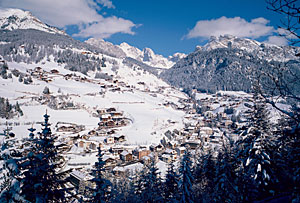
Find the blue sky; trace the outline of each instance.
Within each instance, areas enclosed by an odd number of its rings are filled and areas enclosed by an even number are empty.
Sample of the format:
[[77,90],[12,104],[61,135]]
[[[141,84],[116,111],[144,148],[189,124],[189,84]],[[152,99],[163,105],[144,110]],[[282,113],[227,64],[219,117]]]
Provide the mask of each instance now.
[[10,7],[19,8],[30,11],[43,21],[51,25],[65,29],[67,33],[78,39],[82,40],[92,37],[102,38],[115,44],[126,42],[141,49],[148,47],[152,49],[157,53],[166,56],[170,55],[176,52],[188,53],[193,51],[197,45],[202,45],[206,43],[210,35],[230,34],[278,44],[285,44],[286,40],[277,36],[277,30],[276,26],[280,23],[281,15],[267,10],[265,0],[154,0],[45,0],[1,0],[0,7],[5,8]]
[[165,55],[169,55],[175,52],[182,52],[187,53],[193,51],[196,45],[203,44],[205,43],[206,39],[200,38],[194,38],[188,39],[185,37],[188,33],[195,25],[198,20],[207,20],[216,19],[225,16],[229,18],[240,17],[248,21],[259,17],[263,17],[270,21],[270,25],[276,26],[279,22],[279,15],[266,9],[266,5],[264,0],[211,0],[207,1],[199,0],[188,0],[184,1],[178,0],[155,0],[147,1],[136,0],[124,1],[121,0],[113,2],[116,8],[116,9],[109,11],[116,15],[129,19],[138,24],[143,24],[134,30],[136,33],[134,36],[128,35],[127,36],[118,34],[113,36],[107,40],[117,43],[125,41],[140,48],[148,46],[157,52]]

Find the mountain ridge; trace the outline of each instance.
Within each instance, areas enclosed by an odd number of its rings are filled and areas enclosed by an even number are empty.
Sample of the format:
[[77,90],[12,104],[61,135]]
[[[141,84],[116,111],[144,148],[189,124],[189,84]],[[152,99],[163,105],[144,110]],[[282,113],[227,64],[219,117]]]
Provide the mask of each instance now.
[[[1,30],[0,54],[8,61],[12,61],[28,63],[39,62],[44,58],[53,57],[54,61],[58,63],[66,64],[65,68],[75,71],[79,71],[86,74],[90,71],[100,71],[106,64],[113,64],[112,68],[116,71],[121,64],[133,68],[137,67],[142,69],[157,76],[174,86],[188,90],[194,89],[198,89],[202,91],[214,92],[220,90],[232,90],[249,92],[251,89],[251,78],[256,70],[264,69],[266,71],[271,71],[276,66],[282,66],[288,63],[287,67],[291,67],[298,73],[297,67],[300,60],[295,55],[300,52],[300,47],[280,46],[263,43],[250,39],[245,39],[227,35],[216,37],[212,37],[208,43],[202,47],[198,46],[195,51],[187,55],[181,53],[177,53],[167,58],[157,54],[150,48],[145,48],[141,50],[124,42],[119,45],[100,39],[91,38],[84,42],[77,41],[68,35],[57,32],[35,28],[36,23],[47,26],[37,19],[36,21],[29,12],[18,10],[14,10],[18,15],[18,19],[31,17],[29,21],[22,31],[18,31],[19,27],[15,27],[15,21],[11,21],[11,27],[8,23],[5,27],[7,31]],[[9,18],[8,14],[15,16],[11,10],[6,14],[2,14],[1,19]],[[32,23],[31,27],[27,24]]]
[[239,49],[256,55],[260,58],[269,61],[273,60],[276,61],[286,61],[290,60],[299,59],[295,55],[300,52],[300,48],[291,46],[280,46],[257,41],[252,39],[243,38],[239,38],[231,35],[222,35],[218,37],[212,36],[208,43],[203,46],[197,46],[196,51],[210,51],[214,49],[222,48],[233,49]]
[[132,46],[125,42],[124,42],[119,45],[115,45],[110,42],[100,39],[91,38],[85,41],[85,42],[89,44],[105,50],[116,55],[116,57],[121,58],[125,58],[127,57],[132,58],[149,66],[166,69],[171,68],[177,61],[186,56],[185,54],[181,53],[176,53],[172,56],[170,56],[167,58],[161,55],[154,53],[154,52],[151,48],[147,48],[147,47],[142,50],[136,47]]
[[9,9],[0,9],[0,29],[14,30],[15,29],[34,29],[54,34],[59,34],[66,35],[66,33],[65,32],[54,27],[48,25],[44,23],[34,16],[33,16],[31,12],[27,11],[24,11],[20,9],[15,9],[11,8]]
[[[188,92],[193,89],[197,89],[204,92],[215,92],[219,90],[240,91],[250,92],[252,89],[252,82],[253,78],[257,78],[259,74],[263,73],[274,74],[276,67],[284,67],[284,71],[283,74],[287,74],[291,70],[300,76],[300,72],[299,65],[300,61],[296,54],[300,52],[300,47],[281,46],[271,45],[258,42],[254,40],[238,38],[233,36],[225,35],[226,36],[212,37],[210,41],[203,47],[197,47],[197,49],[186,57],[182,59],[171,68],[161,73],[160,77],[165,80],[170,84],[179,88],[183,88]],[[300,84],[297,84],[294,89],[299,92]]]

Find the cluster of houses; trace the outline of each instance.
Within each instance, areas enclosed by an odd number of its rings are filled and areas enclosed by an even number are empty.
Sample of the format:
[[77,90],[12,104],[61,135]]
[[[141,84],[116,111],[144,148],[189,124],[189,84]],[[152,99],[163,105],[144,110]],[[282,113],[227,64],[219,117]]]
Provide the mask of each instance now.
[[[251,95],[236,95],[232,94],[226,95],[217,94],[202,97],[196,101],[189,100],[185,101],[181,100],[182,104],[186,106],[185,127],[182,129],[175,129],[172,131],[166,131],[160,143],[147,146],[136,146],[123,144],[122,141],[125,141],[125,136],[116,135],[113,128],[109,128],[105,123],[113,120],[114,115],[117,118],[122,117],[122,113],[113,108],[102,110],[99,111],[100,122],[98,130],[90,133],[100,136],[101,132],[106,130],[106,136],[100,141],[99,140],[93,142],[89,141],[79,141],[79,147],[92,149],[96,152],[97,145],[101,147],[103,154],[103,159],[106,169],[116,177],[121,177],[129,173],[133,173],[142,169],[144,165],[149,163],[153,160],[167,164],[173,161],[179,161],[187,149],[191,150],[195,152],[199,150],[204,151],[212,150],[216,156],[217,152],[227,140],[228,135],[234,139],[238,138],[238,133],[236,129],[244,125],[243,114],[247,109],[247,103],[251,103]],[[240,118],[236,118],[236,114],[240,114]],[[195,109],[202,107],[201,111]],[[236,112],[237,108],[241,112]]]
[[[133,172],[140,169],[146,164],[153,160],[169,163],[173,161],[178,161],[183,154],[187,149],[196,151],[200,149],[204,151],[211,150],[217,151],[226,140],[226,136],[230,136],[234,138],[239,137],[235,130],[244,125],[243,115],[243,110],[236,112],[236,109],[244,109],[245,103],[252,101],[249,95],[244,95],[226,94],[221,92],[211,95],[205,94],[198,98],[179,99],[178,102],[166,101],[161,105],[183,111],[187,114],[184,119],[185,125],[184,129],[175,129],[172,131],[167,131],[159,144],[147,146],[125,145],[126,137],[117,133],[118,128],[127,125],[132,121],[124,116],[124,112],[118,111],[115,107],[97,110],[95,116],[100,118],[98,128],[81,134],[85,130],[80,126],[68,123],[59,123],[57,126],[57,132],[70,132],[77,135],[71,137],[67,140],[68,150],[68,154],[89,154],[96,153],[99,146],[103,153],[103,160],[108,171],[112,171],[115,176],[121,176],[128,172]],[[84,81],[100,84],[100,94],[105,94],[106,90],[113,91],[129,91],[135,88],[115,79],[109,77],[100,82],[97,80],[88,79],[72,74],[63,75],[66,80],[73,79],[79,81]],[[72,182],[78,186],[87,179],[83,172],[75,169],[72,178]],[[38,77],[42,80],[48,73],[39,68],[32,70],[31,75]],[[163,94],[167,87],[160,87],[155,91],[151,91],[145,87],[144,90],[149,92],[151,96],[157,97],[157,94]],[[91,168],[89,160],[85,162],[79,163],[66,163],[75,168],[85,168],[88,164]],[[52,70],[49,74],[59,74],[59,72]],[[145,86],[145,82],[140,82],[136,85]],[[46,76],[48,82],[52,79]]]
[[252,102],[251,95],[243,93],[244,94],[226,94],[226,92],[220,92],[210,95],[202,95],[202,97],[194,102],[193,107],[193,111],[189,109],[185,117],[186,121],[185,120],[186,125],[184,129],[180,130],[175,130],[172,132],[168,131],[162,141],[164,146],[173,147],[179,145],[185,147],[187,146],[191,149],[195,149],[200,148],[204,151],[210,149],[217,151],[221,147],[223,143],[227,141],[226,137],[230,136],[233,139],[237,139],[239,134],[237,130],[238,129],[245,125],[247,120],[244,117],[244,113],[247,112],[247,105]]
[[39,80],[41,80],[47,82],[52,82],[54,78],[58,76],[62,76],[65,80],[72,80],[80,82],[84,82],[96,84],[100,85],[101,90],[98,94],[103,94],[107,91],[117,92],[132,91],[135,89],[135,86],[131,86],[122,81],[113,78],[113,75],[109,75],[105,72],[103,77],[104,77],[101,82],[97,79],[93,79],[85,77],[83,77],[74,73],[68,74],[64,74],[60,73],[57,69],[51,69],[50,71],[46,71],[44,70],[40,67],[36,67],[33,69],[28,69],[27,72],[33,77]]
[[[227,94],[222,91],[212,95],[204,94],[199,97],[178,99],[178,102],[170,101],[165,101],[162,105],[166,107],[171,107],[177,110],[185,111],[186,115],[184,119],[185,125],[184,129],[175,129],[172,131],[166,131],[160,143],[146,146],[125,145],[126,136],[118,133],[118,128],[127,125],[132,121],[124,116],[124,112],[118,111],[115,107],[97,110],[94,116],[99,117],[100,120],[96,129],[86,132],[84,126],[68,123],[64,123],[60,122],[56,124],[56,132],[61,133],[68,133],[72,135],[61,139],[66,145],[66,157],[73,155],[81,155],[96,154],[98,146],[102,151],[106,169],[110,171],[116,176],[122,176],[129,172],[134,172],[143,168],[143,166],[153,160],[168,163],[179,160],[187,149],[196,151],[200,149],[204,151],[212,150],[217,151],[226,140],[226,136],[230,136],[234,139],[238,137],[237,129],[245,125],[245,120],[243,120],[243,110],[248,103],[251,103],[251,96],[246,94]],[[101,81],[79,76],[74,73],[62,75],[56,68],[49,71],[44,70],[40,67],[28,70],[29,74],[37,79],[47,82],[53,81],[54,77],[61,76],[66,80],[73,80],[81,82],[87,82],[98,84],[100,89],[99,94],[105,95],[105,91],[119,92],[128,91],[132,91],[136,88],[127,84],[109,75]],[[82,161],[69,161],[65,164],[74,169],[70,176],[70,182],[82,189],[84,185],[88,184],[88,180],[92,178],[85,169],[91,167],[91,161],[87,159]],[[46,95],[39,99],[46,104],[51,104],[54,109],[70,109],[76,107],[64,96],[59,96]],[[159,94],[164,94],[168,87],[158,87],[155,91],[151,91],[142,80],[136,84],[155,98]],[[237,108],[241,112],[236,112]]]
[[[27,72],[33,77],[40,80],[44,81],[48,83],[48,82],[52,82],[53,80],[53,76],[54,78],[53,74],[54,75],[59,75],[60,74],[58,70],[54,69],[48,72],[44,70],[40,67],[36,67],[33,69],[27,69]],[[51,75],[52,73],[52,76],[49,75]]]
[[44,70],[42,67],[36,67],[33,69],[27,69],[27,72],[36,79],[44,81],[48,83],[53,81],[54,78],[58,76],[62,76],[65,80],[69,80],[71,79],[76,81],[85,82],[94,82],[94,81],[85,77],[82,77],[75,74],[76,73],[70,74],[65,74],[65,75],[61,73],[56,69],[52,69],[49,71]]
[[99,129],[101,129],[106,128],[104,129],[111,128],[122,127],[128,125],[130,121],[130,119],[124,117],[123,112],[119,111],[112,107],[112,108],[97,110],[98,115],[100,118],[100,122],[98,123]]
[[82,131],[85,130],[85,126],[83,125],[78,125],[73,123],[61,122],[57,122],[56,126],[55,124],[56,130],[58,132],[66,132],[77,133]]

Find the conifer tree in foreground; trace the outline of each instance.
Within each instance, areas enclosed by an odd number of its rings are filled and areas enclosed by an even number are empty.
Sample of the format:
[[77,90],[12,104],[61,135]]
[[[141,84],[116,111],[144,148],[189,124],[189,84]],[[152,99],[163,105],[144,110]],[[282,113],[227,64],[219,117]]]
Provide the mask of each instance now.
[[135,175],[134,173],[130,178],[131,184],[131,188],[129,196],[130,200],[130,202],[142,202],[142,196],[141,196],[144,189],[145,182],[145,178],[147,171],[148,173],[148,168],[144,165],[142,170],[138,171],[140,170],[135,171]]
[[221,202],[225,199],[229,202],[238,202],[238,192],[236,187],[237,183],[237,179],[235,171],[236,171],[237,167],[235,160],[234,147],[234,142],[230,139],[228,143],[223,142],[223,147],[219,151],[216,163],[216,169],[215,174],[216,172],[214,183],[213,197],[213,201],[217,202]]
[[138,202],[136,201],[137,197],[136,192],[137,187],[135,186],[137,186],[138,178],[136,174],[138,174],[138,172],[137,170],[135,174],[131,174],[128,178],[129,181],[128,186],[128,192],[127,190],[128,195],[127,198],[129,200],[125,202]]
[[27,201],[34,202],[66,202],[65,176],[65,172],[59,173],[58,171],[61,167],[63,163],[62,158],[59,154],[59,146],[54,145],[55,140],[56,138],[51,132],[49,121],[49,115],[46,113],[44,116],[44,123],[42,124],[43,128],[41,132],[38,137],[31,139],[32,144],[30,150],[24,158],[20,165],[23,170],[23,176],[21,188],[22,190],[22,194]]
[[4,133],[4,137],[0,137],[0,139],[3,138],[2,142],[0,145],[0,164],[1,162],[0,171],[0,202],[17,202],[23,200],[21,196],[20,195],[20,183],[18,178],[20,173],[17,162],[18,162],[21,156],[21,154],[17,148],[17,143],[15,138],[10,137],[10,130],[11,129],[7,128]]
[[180,202],[185,203],[190,203],[194,202],[194,194],[192,186],[193,182],[193,178],[191,169],[192,163],[190,157],[191,157],[191,153],[187,150],[186,150],[180,163],[179,173],[180,175],[179,187],[180,195]]
[[199,154],[199,156],[197,160],[197,163],[193,171],[194,176],[193,177],[195,178],[194,182],[194,186],[198,189],[196,190],[195,191],[195,196],[203,202],[208,202],[212,201],[212,196],[215,184],[214,183],[216,176],[216,168],[212,150],[209,148],[207,152],[203,152]]
[[119,178],[114,178],[112,182],[111,193],[110,198],[110,202],[118,203],[127,202],[135,202],[133,199],[134,193],[133,189],[134,191],[133,180],[132,182],[130,175],[129,177],[130,172],[126,170],[124,176],[118,177]]
[[92,202],[95,203],[101,203],[106,202],[109,200],[110,196],[110,190],[111,186],[110,182],[106,179],[105,180],[104,175],[105,167],[104,169],[105,163],[102,157],[104,156],[103,155],[99,146],[98,148],[98,155],[97,153],[98,160],[95,164],[95,169],[92,171],[95,178],[92,179],[92,182],[94,182],[96,186],[94,189],[91,189],[92,193],[93,191],[92,198]]
[[239,172],[239,177],[242,177],[239,181],[239,192],[241,195],[241,201],[251,201],[265,198],[271,195],[271,187],[275,179],[272,168],[273,166],[270,156],[272,152],[270,150],[274,144],[272,137],[271,128],[269,121],[267,108],[265,104],[261,99],[258,94],[254,94],[254,100],[253,105],[246,129],[242,134],[239,143],[240,150],[237,155],[238,160],[241,162],[242,166]]
[[138,181],[137,191],[136,192],[138,197],[138,201],[143,202],[161,202],[163,201],[162,190],[162,183],[158,169],[155,164],[155,160],[152,160],[150,164],[145,166],[144,170],[142,172],[140,177]]
[[176,172],[174,164],[174,163],[173,159],[169,164],[166,176],[166,180],[163,185],[165,186],[163,187],[164,193],[164,200],[167,202],[177,202],[179,198],[178,196],[179,192],[178,187],[179,180],[179,176]]
[[291,192],[292,202],[300,202],[300,188],[299,184],[300,180],[300,133],[300,121],[300,107],[293,107],[293,111],[292,114],[297,117],[297,120],[289,117],[284,118],[284,122],[281,126],[281,133],[282,135],[280,141],[281,141],[280,146],[280,157],[275,161],[279,162],[279,166],[282,170],[280,174],[276,174],[280,177],[281,185],[281,192]]

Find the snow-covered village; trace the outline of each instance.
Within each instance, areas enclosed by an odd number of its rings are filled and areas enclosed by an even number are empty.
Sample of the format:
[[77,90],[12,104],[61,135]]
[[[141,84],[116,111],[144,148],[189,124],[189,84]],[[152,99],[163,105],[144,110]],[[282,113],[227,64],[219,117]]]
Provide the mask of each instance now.
[[[228,21],[253,32],[261,33],[265,29],[273,30],[255,37],[241,34],[242,30],[232,32],[228,26],[209,34],[209,38],[198,42],[193,51],[179,52],[169,56],[156,54],[153,50],[130,41],[120,43],[109,39],[117,33],[139,38],[131,30],[121,31],[132,21],[114,16],[108,18],[100,9],[115,10],[121,6],[115,1],[106,0],[92,1],[86,0],[74,1],[69,13],[62,15],[75,21],[74,16],[82,20],[81,24],[55,24],[48,17],[59,16],[55,10],[64,3],[53,5],[47,1],[41,2],[24,0],[25,4],[15,1],[4,0],[0,7],[0,202],[150,202],[300,202],[299,172],[300,142],[299,138],[300,122],[300,73],[299,22],[299,2],[294,0],[266,0],[261,6],[274,15],[287,15],[289,24],[283,24],[279,33],[262,17],[248,21],[239,17],[231,18],[223,17],[204,22],[200,21],[180,41],[187,41],[201,34],[201,29],[213,29],[205,26],[217,26]],[[43,5],[47,5],[51,11],[48,16],[39,12]],[[106,31],[99,35],[92,28],[101,24]],[[92,18],[92,13],[102,21],[87,21],[88,17]],[[144,26],[136,24],[136,32]],[[264,41],[259,37],[269,37],[269,41]],[[70,26],[76,25],[75,31]]]

